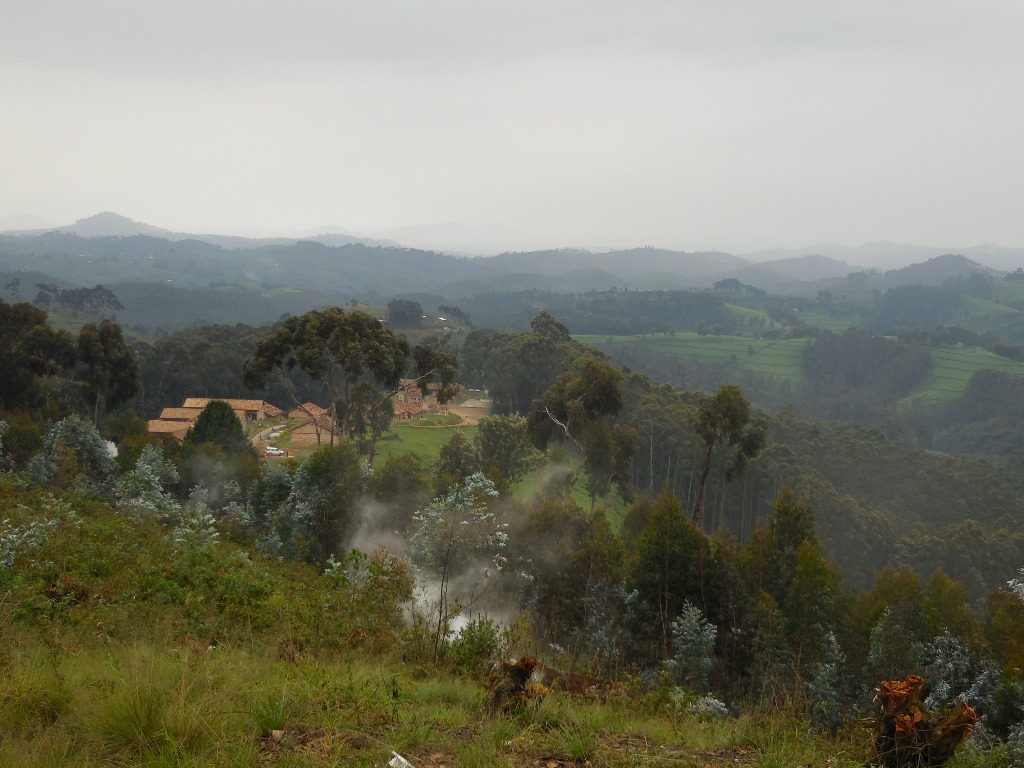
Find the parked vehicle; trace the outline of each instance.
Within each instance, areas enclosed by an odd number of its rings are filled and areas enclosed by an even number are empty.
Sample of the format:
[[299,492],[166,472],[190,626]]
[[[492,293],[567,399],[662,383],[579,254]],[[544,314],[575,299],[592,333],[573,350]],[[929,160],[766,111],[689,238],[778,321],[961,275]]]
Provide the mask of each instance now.
[[281,449],[274,446],[266,446],[265,451],[266,455],[273,456],[285,456],[285,451]]

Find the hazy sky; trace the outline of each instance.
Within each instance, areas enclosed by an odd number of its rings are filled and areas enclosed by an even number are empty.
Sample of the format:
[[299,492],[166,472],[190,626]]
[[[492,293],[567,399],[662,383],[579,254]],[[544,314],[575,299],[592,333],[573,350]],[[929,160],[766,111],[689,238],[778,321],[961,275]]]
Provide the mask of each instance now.
[[638,0],[626,1],[346,0],[271,2],[267,0],[0,0],[0,218],[32,213],[60,225],[105,210],[178,231],[279,234],[337,226],[369,235],[411,226],[394,237],[447,238],[450,245],[516,249],[550,246],[657,246],[734,251],[829,242],[853,245],[881,239],[941,246],[966,246],[984,242],[1024,247],[1024,3],[1019,0]]

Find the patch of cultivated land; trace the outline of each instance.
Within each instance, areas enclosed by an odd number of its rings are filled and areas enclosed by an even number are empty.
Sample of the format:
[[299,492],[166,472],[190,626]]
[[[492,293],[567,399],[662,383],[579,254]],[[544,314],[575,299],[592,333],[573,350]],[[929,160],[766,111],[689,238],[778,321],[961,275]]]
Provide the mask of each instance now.
[[[802,339],[767,340],[730,336],[702,336],[692,333],[677,333],[673,335],[619,336],[579,336],[578,340],[613,354],[617,347],[639,346],[661,353],[733,370],[750,372],[796,383],[803,382],[802,364],[806,341]],[[987,369],[1024,377],[1024,363],[1017,362],[976,347],[936,346],[931,349],[932,367],[919,385],[904,401],[945,402],[962,397],[972,376],[979,371]]]
[[956,400],[963,395],[972,376],[979,371],[988,369],[1024,377],[1024,364],[1004,358],[986,350],[974,347],[937,346],[931,349],[932,367],[921,383],[904,401],[942,402]]
[[965,328],[981,333],[993,331],[1005,326],[1019,315],[1018,310],[1004,304],[966,295],[961,297],[959,309],[960,313],[955,321]]
[[577,341],[613,353],[616,347],[627,346],[641,346],[656,352],[694,360],[706,365],[716,365],[798,383],[803,380],[803,356],[806,344],[806,339],[788,339],[774,340],[732,336],[699,335],[695,333],[679,332],[674,335],[663,334],[642,336],[576,336]]

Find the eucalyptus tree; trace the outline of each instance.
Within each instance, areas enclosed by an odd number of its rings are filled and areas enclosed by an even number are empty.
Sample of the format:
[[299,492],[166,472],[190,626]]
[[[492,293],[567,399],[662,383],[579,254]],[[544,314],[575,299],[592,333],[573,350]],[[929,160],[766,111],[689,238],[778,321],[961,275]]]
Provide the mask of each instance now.
[[[418,511],[413,518],[413,529],[409,544],[413,562],[437,581],[434,634],[433,656],[435,664],[439,660],[444,641],[450,632],[452,620],[479,601],[506,561],[503,551],[508,542],[507,525],[500,518],[491,500],[499,494],[491,481],[478,472],[459,483],[449,495],[436,499],[425,509]],[[461,589],[455,589],[455,579]]]
[[56,379],[75,363],[75,341],[67,331],[53,329],[47,322],[47,316],[44,311],[26,302],[9,304],[0,300],[0,405],[9,410],[35,408],[50,397],[51,389],[47,384]]
[[741,476],[749,461],[759,455],[767,443],[767,425],[765,420],[753,413],[750,405],[737,385],[723,385],[715,394],[702,399],[697,408],[695,429],[704,442],[704,452],[694,504],[692,519],[693,525],[702,525],[707,479],[711,469],[713,456],[716,449],[723,449],[727,454],[726,480],[731,481]]
[[477,441],[479,448],[480,468],[487,473],[493,469],[499,473],[503,484],[513,483],[524,475],[528,468],[531,450],[525,417],[515,414],[510,414],[505,416],[497,415],[482,417],[478,423]]
[[91,323],[84,326],[80,332],[77,340],[78,358],[81,370],[81,386],[84,394],[93,402],[93,425],[98,425],[100,403],[104,404],[105,409],[130,400],[139,389],[139,372],[135,351],[125,342],[120,325],[108,320],[104,320],[98,325]]
[[[287,318],[271,334],[261,339],[243,367],[243,380],[246,388],[264,390],[272,373],[282,382],[297,407],[302,407],[304,400],[297,390],[294,375],[300,371],[321,385],[329,398],[332,421],[330,436],[332,445],[336,429],[351,437],[356,427],[356,410],[367,405],[372,408],[395,393],[400,380],[410,369],[410,355],[415,359],[416,381],[423,392],[436,376],[441,385],[438,395],[439,402],[444,402],[453,394],[456,366],[454,354],[423,346],[411,350],[407,340],[384,326],[375,318],[362,311],[347,312],[338,306]],[[357,385],[362,381],[374,382],[380,396],[375,400],[358,397]]]
[[568,441],[576,448],[581,458],[580,464],[570,478],[567,488],[570,493],[581,471],[587,470],[592,505],[598,496],[606,495],[614,481],[624,496],[628,496],[631,485],[631,462],[637,447],[636,431],[625,424],[611,424],[610,420],[625,407],[623,373],[611,364],[592,355],[584,355],[572,369],[562,374],[534,404],[527,420],[529,432],[537,448],[544,449],[552,441]]

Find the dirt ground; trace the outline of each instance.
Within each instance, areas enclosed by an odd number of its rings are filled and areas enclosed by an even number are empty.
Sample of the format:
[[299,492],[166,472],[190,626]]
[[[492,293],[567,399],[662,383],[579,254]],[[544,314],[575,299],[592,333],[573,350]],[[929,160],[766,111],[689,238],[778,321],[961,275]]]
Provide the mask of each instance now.
[[451,414],[460,416],[466,424],[474,425],[478,423],[479,419],[485,416],[491,415],[491,410],[492,404],[490,400],[468,399],[460,404],[447,406],[445,410]]

